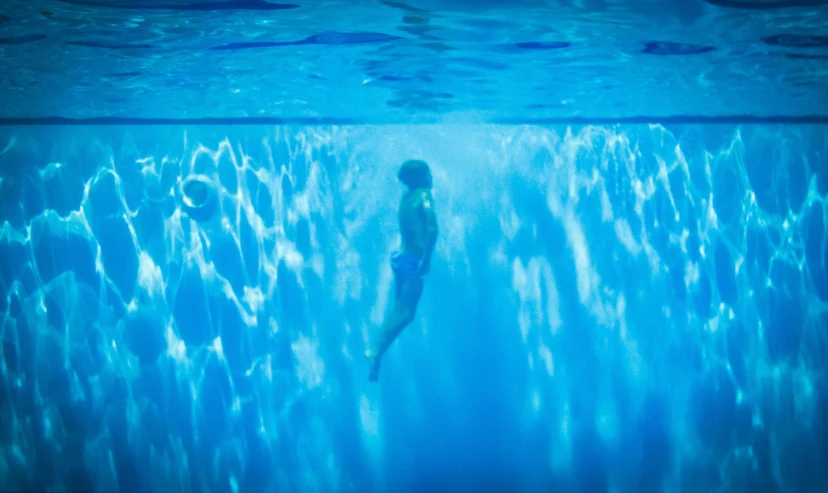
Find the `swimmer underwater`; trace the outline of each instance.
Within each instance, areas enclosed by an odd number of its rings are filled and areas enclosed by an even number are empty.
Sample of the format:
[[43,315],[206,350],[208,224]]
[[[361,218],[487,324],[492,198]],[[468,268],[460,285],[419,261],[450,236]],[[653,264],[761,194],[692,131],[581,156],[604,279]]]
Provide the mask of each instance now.
[[429,272],[430,264],[438,233],[438,228],[431,191],[432,185],[432,177],[428,164],[421,160],[408,160],[402,164],[397,176],[407,189],[401,200],[399,208],[399,223],[401,239],[401,248],[391,256],[391,265],[395,280],[395,296],[393,310],[384,321],[373,345],[364,353],[369,363],[369,379],[377,382],[381,358],[403,329],[413,321],[423,288],[423,277]]

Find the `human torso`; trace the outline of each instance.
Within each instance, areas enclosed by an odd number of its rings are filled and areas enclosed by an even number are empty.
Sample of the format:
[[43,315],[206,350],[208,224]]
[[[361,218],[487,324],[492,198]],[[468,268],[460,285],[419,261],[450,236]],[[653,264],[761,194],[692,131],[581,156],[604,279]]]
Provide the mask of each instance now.
[[430,192],[426,189],[416,189],[410,191],[405,194],[401,201],[399,212],[400,233],[402,242],[401,249],[402,252],[419,258],[423,255],[426,245],[428,231],[426,221],[426,216],[422,209],[424,200],[430,200]]

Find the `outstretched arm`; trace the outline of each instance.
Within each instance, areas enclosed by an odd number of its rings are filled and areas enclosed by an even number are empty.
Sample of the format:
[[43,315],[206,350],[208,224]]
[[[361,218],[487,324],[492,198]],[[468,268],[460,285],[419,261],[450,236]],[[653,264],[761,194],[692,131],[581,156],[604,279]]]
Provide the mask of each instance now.
[[424,229],[425,236],[424,241],[424,253],[420,263],[419,272],[421,276],[428,272],[433,251],[435,246],[438,233],[438,228],[436,214],[434,210],[432,196],[427,192],[423,194],[421,206],[420,208],[423,215]]

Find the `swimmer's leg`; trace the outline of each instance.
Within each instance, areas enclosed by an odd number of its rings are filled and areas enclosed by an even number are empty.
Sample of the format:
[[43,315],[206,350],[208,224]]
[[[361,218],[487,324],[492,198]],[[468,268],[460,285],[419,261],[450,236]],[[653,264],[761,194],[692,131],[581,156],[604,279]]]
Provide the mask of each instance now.
[[412,276],[405,279],[396,281],[395,303],[392,311],[382,325],[373,347],[366,351],[366,356],[369,362],[369,380],[377,381],[380,361],[383,355],[404,328],[413,321],[423,287],[423,279],[418,276]]

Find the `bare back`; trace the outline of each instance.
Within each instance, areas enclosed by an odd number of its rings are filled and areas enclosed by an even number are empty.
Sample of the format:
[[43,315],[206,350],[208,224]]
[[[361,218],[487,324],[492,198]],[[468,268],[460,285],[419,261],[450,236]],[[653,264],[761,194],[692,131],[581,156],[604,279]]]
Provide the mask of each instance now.
[[402,239],[402,252],[420,258],[430,249],[431,236],[436,233],[436,224],[433,211],[433,201],[430,190],[425,188],[419,188],[408,191],[403,197],[400,204],[399,213],[400,232]]

